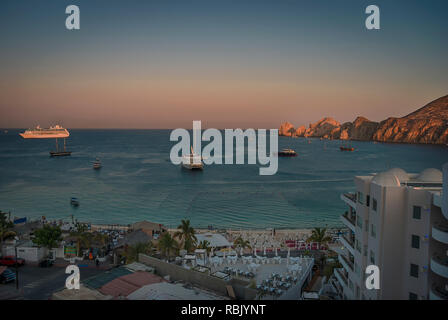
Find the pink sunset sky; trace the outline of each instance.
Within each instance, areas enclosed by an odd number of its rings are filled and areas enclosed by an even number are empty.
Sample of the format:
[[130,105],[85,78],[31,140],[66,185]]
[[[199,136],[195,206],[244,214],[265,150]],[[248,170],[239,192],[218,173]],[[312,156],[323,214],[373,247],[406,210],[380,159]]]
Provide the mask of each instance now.
[[[375,32],[367,31],[363,26],[363,6],[356,2],[339,7],[316,5],[276,5],[272,0],[255,7],[246,1],[241,1],[240,7],[204,3],[201,7],[157,4],[150,8],[143,2],[123,8],[113,1],[109,11],[88,2],[79,1],[82,8],[82,25],[80,31],[67,31],[64,27],[64,5],[49,2],[36,11],[23,9],[20,4],[8,3],[0,18],[3,30],[8,30],[0,60],[0,128],[28,128],[36,125],[47,126],[58,123],[68,128],[191,128],[193,120],[202,120],[204,127],[229,128],[278,128],[281,122],[289,121],[296,125],[306,125],[328,115],[341,122],[353,121],[359,114],[377,122],[391,116],[403,116],[447,93],[446,21],[436,8],[411,6],[406,16],[397,5],[384,3],[383,29]],[[412,25],[407,22],[419,11],[421,25]],[[331,18],[319,16],[326,10],[332,13]],[[35,22],[33,29],[28,25]]]

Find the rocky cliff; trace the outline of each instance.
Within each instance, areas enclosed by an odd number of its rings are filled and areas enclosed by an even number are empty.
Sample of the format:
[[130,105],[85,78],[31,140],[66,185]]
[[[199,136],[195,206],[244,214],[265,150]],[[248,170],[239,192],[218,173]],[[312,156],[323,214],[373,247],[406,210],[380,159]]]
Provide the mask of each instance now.
[[355,140],[410,143],[448,144],[448,94],[429,103],[423,107],[408,115],[400,118],[395,118],[391,117],[378,123],[361,116],[357,117],[354,122],[348,122],[341,124],[333,118],[326,117],[312,124],[307,128],[303,126],[296,129],[291,123],[287,122],[282,124],[279,131],[279,135],[305,137],[319,137],[333,139],[348,139]]

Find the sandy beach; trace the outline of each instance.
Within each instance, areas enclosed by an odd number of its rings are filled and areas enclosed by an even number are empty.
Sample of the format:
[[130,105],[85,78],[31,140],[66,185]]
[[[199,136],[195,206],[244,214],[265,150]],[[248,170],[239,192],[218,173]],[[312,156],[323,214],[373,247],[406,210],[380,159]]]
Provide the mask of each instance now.
[[[231,243],[240,237],[244,240],[249,242],[250,246],[254,249],[262,251],[266,248],[267,250],[276,248],[280,249],[288,247],[287,243],[298,242],[305,242],[311,236],[312,230],[303,228],[301,229],[272,229],[268,228],[263,230],[246,230],[242,229],[234,230],[231,229],[221,230],[195,229],[197,234],[214,233],[218,233],[222,235]],[[328,235],[334,239],[340,229],[332,228],[327,229]],[[169,232],[173,234],[178,229],[168,229]]]

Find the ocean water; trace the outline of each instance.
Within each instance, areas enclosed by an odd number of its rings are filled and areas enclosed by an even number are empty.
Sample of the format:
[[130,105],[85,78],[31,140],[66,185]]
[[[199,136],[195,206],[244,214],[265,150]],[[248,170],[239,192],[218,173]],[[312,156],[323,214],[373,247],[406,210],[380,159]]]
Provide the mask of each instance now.
[[[356,152],[340,152],[340,141],[322,141],[318,139],[293,139],[279,136],[279,148],[291,147],[300,154],[295,158],[279,158],[278,174],[271,176],[259,176],[258,165],[216,165],[206,166],[203,172],[192,172],[173,165],[169,159],[169,152],[174,143],[169,141],[170,130],[70,130],[71,136],[67,141],[68,147],[73,153],[71,157],[50,158],[48,151],[54,149],[54,139],[22,139],[18,134],[20,130],[10,130],[6,133],[0,132],[0,210],[11,211],[12,216],[34,219],[44,216],[48,219],[70,219],[72,213],[77,220],[95,223],[117,223],[126,224],[145,219],[175,228],[181,219],[188,218],[196,227],[257,228],[304,228],[322,226],[334,227],[341,225],[339,215],[346,210],[340,198],[341,193],[354,190],[353,177],[380,171],[399,166],[409,172],[419,172],[428,167],[441,168],[442,164],[448,161],[448,148],[444,146],[389,144],[366,142],[353,142]],[[96,156],[102,160],[103,168],[97,172],[91,167]],[[70,197],[77,197],[80,201],[79,208],[71,208]]]

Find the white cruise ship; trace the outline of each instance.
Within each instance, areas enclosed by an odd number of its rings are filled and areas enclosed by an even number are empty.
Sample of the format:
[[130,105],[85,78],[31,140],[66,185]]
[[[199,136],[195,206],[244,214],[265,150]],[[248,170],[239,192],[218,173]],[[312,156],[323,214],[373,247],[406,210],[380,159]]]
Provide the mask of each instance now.
[[54,125],[56,126],[52,126],[49,128],[40,128],[40,126],[38,126],[34,129],[29,129],[24,132],[19,135],[26,139],[31,138],[35,138],[39,139],[46,138],[66,138],[70,135],[67,129],[64,128],[59,125]]

